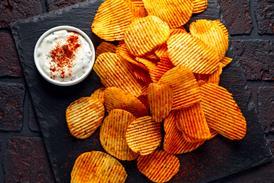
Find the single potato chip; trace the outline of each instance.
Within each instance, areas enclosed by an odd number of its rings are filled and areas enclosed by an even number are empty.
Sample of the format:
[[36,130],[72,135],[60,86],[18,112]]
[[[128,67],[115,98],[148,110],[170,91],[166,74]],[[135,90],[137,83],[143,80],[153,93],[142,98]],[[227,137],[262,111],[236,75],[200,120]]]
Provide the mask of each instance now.
[[185,140],[191,142],[197,142],[206,140],[210,138],[211,134],[208,126],[206,120],[205,115],[201,107],[200,101],[187,108],[182,109],[177,112],[177,119],[180,125],[179,125],[181,130],[182,130]]
[[177,128],[176,123],[176,112],[174,111],[173,110],[165,120],[164,123],[164,127],[165,133],[163,149],[167,152],[171,154],[181,154],[193,151],[194,150],[201,146],[204,142],[205,141],[196,142],[198,143],[193,143],[186,141],[182,132]]
[[73,102],[67,107],[66,112],[66,119],[70,134],[79,139],[85,139],[91,136],[95,131],[101,124],[103,120],[105,111],[103,105],[98,99],[94,99],[89,97],[83,97]]
[[190,24],[190,32],[192,36],[202,41],[218,53],[219,60],[223,59],[227,50],[228,50],[229,42],[228,32],[224,25],[219,21],[215,20],[213,21],[211,20],[201,19],[195,21]]
[[132,122],[131,123],[128,127],[126,134],[126,140],[131,150],[142,155],[146,155],[150,154],[155,151],[158,146],[160,145],[161,141],[161,124],[151,120],[153,119],[149,116],[143,116],[145,117],[138,118]]
[[173,103],[172,110],[176,110],[193,105],[195,103],[199,102],[201,98],[200,95],[200,89],[196,80],[192,72],[188,69],[183,67],[177,66],[170,70],[165,73],[159,81],[159,84],[165,84],[170,85],[173,91]]
[[188,68],[193,72],[199,74],[209,74],[213,73],[219,62],[218,52],[214,50],[210,47],[200,40],[187,33],[180,33],[174,35],[170,37],[167,43],[169,56],[172,62],[175,66],[183,66]]
[[159,18],[155,16],[146,16],[148,17],[140,18],[136,19],[130,24],[125,32],[125,39],[124,39],[127,47],[133,55],[138,56],[142,56],[152,51],[153,49],[162,44],[169,38],[170,32],[169,26]]
[[109,112],[114,109],[122,109],[127,111],[133,114],[134,116],[139,117],[146,116],[148,113],[147,109],[143,103],[137,98],[129,93],[127,93],[120,89],[115,87],[109,87],[105,89],[105,96],[104,94],[105,100],[105,105],[107,112]]
[[173,100],[173,92],[172,88],[168,85],[164,84],[161,84],[151,83],[148,88],[148,99],[152,116],[152,120],[156,122],[162,122],[163,119],[167,117],[172,108]]
[[138,18],[142,17],[146,17],[148,14],[144,6],[144,4],[142,0],[131,0],[131,7],[134,17]]
[[206,10],[208,6],[208,0],[193,0],[193,7],[194,5],[193,12],[195,14],[200,13]]
[[109,114],[104,120],[104,121],[100,129],[100,140],[101,144],[106,151],[107,152],[111,155],[121,160],[126,160],[130,161],[136,159],[139,155],[135,153],[128,147],[126,140],[126,136],[125,138],[127,128],[128,126],[135,118],[132,114],[124,110],[117,109],[113,109]]
[[97,59],[94,65],[94,70],[100,78],[102,83],[105,87],[117,87],[135,96],[139,96],[141,93],[142,86],[141,86],[133,75],[128,65],[119,58],[116,54],[112,53],[102,53]]
[[149,155],[145,156],[139,156],[137,160],[137,167],[139,171],[143,174],[149,179],[154,182],[167,182],[174,176],[179,172],[180,164],[180,163],[179,159],[175,156],[164,151],[155,151],[155,152]]
[[167,22],[171,29],[172,28],[176,28],[181,26],[187,23],[190,19],[192,14],[193,8],[193,1],[191,0],[158,0],[156,3],[155,0],[143,0],[145,7],[148,12],[149,15],[153,15],[157,16],[163,20],[163,21]]
[[90,98],[94,99],[98,99],[103,105],[104,103],[104,92],[105,88],[101,87],[103,88],[100,88],[96,90],[91,94]]
[[126,171],[121,163],[117,160],[111,156],[105,153],[98,151],[92,151],[90,152],[86,152],[77,157],[77,158],[74,164],[71,174],[71,183],[91,183],[95,182],[102,183],[108,182],[109,183],[123,183],[126,181],[127,175]]
[[98,9],[91,27],[93,32],[98,36],[103,39],[107,41],[113,41],[120,40],[124,39],[124,33],[127,28],[131,23],[134,18],[132,11],[130,7],[130,0],[107,0],[102,3]]
[[101,42],[99,46],[97,47],[96,52],[96,58],[101,54],[107,52],[116,53],[116,46],[111,43],[107,42]]
[[230,93],[224,88],[220,86],[213,84],[206,84],[201,87],[202,100],[201,104],[205,114],[207,122],[210,128],[216,131],[221,135],[229,139],[234,140],[240,140],[244,138],[246,134],[246,121],[240,109],[237,104],[234,100],[231,93]]

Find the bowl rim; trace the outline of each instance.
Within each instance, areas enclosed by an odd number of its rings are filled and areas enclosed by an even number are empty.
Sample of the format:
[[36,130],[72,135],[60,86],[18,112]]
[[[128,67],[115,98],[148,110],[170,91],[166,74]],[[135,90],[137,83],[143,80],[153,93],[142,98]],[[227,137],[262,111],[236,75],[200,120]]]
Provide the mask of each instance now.
[[[34,59],[35,65],[41,76],[46,80],[52,84],[59,86],[72,86],[77,84],[81,82],[85,79],[86,79],[92,70],[93,66],[95,62],[95,48],[93,43],[88,35],[80,29],[73,26],[67,25],[61,25],[63,26],[58,26],[51,28],[42,34],[36,43],[34,50]],[[39,63],[39,60],[37,56],[37,52],[38,48],[45,37],[52,33],[52,32],[59,31],[59,30],[63,30],[72,31],[77,33],[83,37],[86,40],[90,47],[92,54],[91,63],[87,69],[87,72],[86,72],[80,77],[76,79],[71,81],[67,81],[63,82],[64,81],[58,81],[51,78],[46,74]]]

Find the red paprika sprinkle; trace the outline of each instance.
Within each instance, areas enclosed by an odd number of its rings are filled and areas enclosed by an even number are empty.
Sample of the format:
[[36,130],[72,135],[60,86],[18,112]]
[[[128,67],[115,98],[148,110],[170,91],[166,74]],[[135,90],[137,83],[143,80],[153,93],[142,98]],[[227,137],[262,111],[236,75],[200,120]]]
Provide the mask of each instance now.
[[69,72],[68,75],[71,75],[73,63],[73,59],[75,55],[76,50],[80,47],[80,44],[78,42],[78,36],[76,35],[72,35],[67,38],[66,44],[63,45],[59,45],[59,43],[50,53],[51,59],[51,68],[50,66],[51,75],[54,76],[55,74],[53,73],[58,72],[59,72],[61,78],[65,78],[65,68],[67,68]]

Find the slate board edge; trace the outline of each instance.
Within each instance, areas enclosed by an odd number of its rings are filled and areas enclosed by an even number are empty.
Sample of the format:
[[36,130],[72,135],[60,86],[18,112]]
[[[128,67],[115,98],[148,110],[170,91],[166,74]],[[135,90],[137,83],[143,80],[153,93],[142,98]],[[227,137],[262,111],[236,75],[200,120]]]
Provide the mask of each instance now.
[[[54,15],[58,14],[62,14],[63,12],[67,12],[71,10],[72,9],[84,6],[89,3],[92,2],[101,1],[99,0],[88,0],[88,1],[80,3],[61,9],[53,11],[50,12],[25,19],[22,19],[20,20],[10,24],[10,28],[11,28],[13,36],[18,38],[21,37],[17,34],[16,27],[17,24],[22,24],[27,23],[30,21],[36,22],[45,18],[54,16]],[[242,172],[260,165],[265,164],[273,160],[272,155],[269,145],[270,144],[266,144],[266,147],[269,152],[269,157],[266,157],[262,158],[262,160],[255,164],[240,171],[230,172],[226,177],[232,175]],[[24,58],[23,55],[19,54],[20,62],[21,66],[25,67],[24,66],[24,61],[23,63]],[[218,180],[224,178],[226,178],[224,177],[215,177],[209,182]],[[20,45],[16,43],[17,50],[21,50],[21,49]],[[53,162],[52,158],[49,158],[50,162],[51,160],[50,166],[53,166]],[[35,108],[34,107],[35,112],[35,115],[40,112]],[[46,150],[46,151],[50,151],[47,147]],[[27,87],[29,87],[27,82],[26,81]],[[265,141],[266,141],[265,135],[264,137]],[[55,169],[52,168],[53,172]],[[24,75],[25,77],[25,73],[24,71]],[[42,135],[43,136],[44,136],[43,132]],[[56,176],[54,176],[55,178],[56,180]],[[56,174],[56,172],[53,173]],[[31,99],[32,101],[32,96]]]

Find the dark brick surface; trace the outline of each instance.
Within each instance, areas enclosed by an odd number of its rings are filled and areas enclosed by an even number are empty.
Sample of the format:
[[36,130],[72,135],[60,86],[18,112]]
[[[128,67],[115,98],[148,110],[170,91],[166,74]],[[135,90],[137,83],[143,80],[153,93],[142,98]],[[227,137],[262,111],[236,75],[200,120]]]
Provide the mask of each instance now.
[[75,4],[79,2],[82,2],[86,0],[47,0],[48,4],[48,7],[49,11],[58,9],[64,7],[69,6]]
[[[274,91],[274,85],[272,86],[266,86],[259,88],[258,93],[258,111],[259,121],[263,126],[266,133],[273,132],[274,132]],[[274,169],[273,170],[274,172]]]
[[223,20],[225,24],[228,28],[230,32],[231,35],[240,34],[249,34],[252,30],[252,22],[249,7],[249,1],[247,0],[236,0],[238,1],[232,0],[219,0],[219,1],[221,8],[221,12],[223,16]]
[[0,39],[2,44],[0,44],[0,76],[17,76],[17,77],[22,75],[21,73],[21,69],[19,65],[19,61],[14,41],[10,33],[6,32],[0,32]]
[[238,61],[243,69],[246,76],[247,80],[274,80],[274,60],[273,62],[274,54],[274,41],[262,40],[244,40],[242,41],[232,41],[233,50],[233,54],[236,61]]
[[7,144],[7,148],[5,166],[5,181],[8,183],[47,183],[54,182],[52,174],[50,170],[46,154],[45,153],[44,146],[41,138],[37,137],[15,137],[8,140]]
[[24,85],[22,84],[12,83],[8,83],[0,82],[0,130],[9,131],[20,131],[22,127],[23,114],[23,110],[24,90]]
[[257,0],[256,19],[257,17],[258,32],[261,34],[274,34],[274,1],[272,0]]

